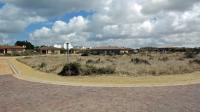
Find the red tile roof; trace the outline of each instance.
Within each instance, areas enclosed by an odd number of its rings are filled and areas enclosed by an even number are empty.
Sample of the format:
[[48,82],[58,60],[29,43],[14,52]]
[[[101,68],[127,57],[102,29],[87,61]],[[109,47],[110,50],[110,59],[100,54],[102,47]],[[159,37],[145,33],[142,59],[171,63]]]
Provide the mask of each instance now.
[[41,50],[64,50],[64,48],[57,48],[50,46],[48,47],[44,47],[38,48]]
[[90,50],[128,50],[129,48],[122,47],[112,46],[103,46],[99,47],[95,47]]
[[25,47],[19,46],[0,46],[0,49],[25,49]]

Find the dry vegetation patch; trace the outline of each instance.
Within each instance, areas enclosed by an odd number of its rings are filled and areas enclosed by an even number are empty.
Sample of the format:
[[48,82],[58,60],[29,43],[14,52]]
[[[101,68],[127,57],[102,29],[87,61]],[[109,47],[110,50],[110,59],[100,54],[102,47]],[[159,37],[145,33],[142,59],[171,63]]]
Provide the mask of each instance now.
[[[115,68],[115,73],[114,71],[112,75],[125,76],[144,76],[151,75],[155,76],[164,75],[183,74],[198,71],[200,70],[200,56],[199,54],[195,54],[195,56],[190,56],[194,54],[178,53],[171,53],[167,54],[159,53],[140,53],[138,54],[129,55],[109,56],[95,56],[89,55],[91,56],[70,55],[70,62],[74,62],[84,66],[92,66],[96,68],[105,68],[110,67]],[[66,57],[66,55],[51,55],[47,56],[39,56],[27,57],[18,59],[19,61],[24,63],[30,66],[35,69],[50,73],[55,73],[57,74],[61,72],[64,66],[67,62]]]

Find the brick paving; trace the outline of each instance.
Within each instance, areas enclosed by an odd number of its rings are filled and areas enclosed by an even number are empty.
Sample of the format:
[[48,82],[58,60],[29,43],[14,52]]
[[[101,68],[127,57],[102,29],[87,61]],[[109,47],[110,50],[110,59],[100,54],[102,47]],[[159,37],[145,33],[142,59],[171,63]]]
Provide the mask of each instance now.
[[44,84],[35,83],[19,80],[11,76],[7,75],[5,76],[0,76],[0,112],[200,112],[200,84],[184,86],[164,87],[151,87],[147,88],[143,87],[137,88],[110,88],[80,87],[64,86]]

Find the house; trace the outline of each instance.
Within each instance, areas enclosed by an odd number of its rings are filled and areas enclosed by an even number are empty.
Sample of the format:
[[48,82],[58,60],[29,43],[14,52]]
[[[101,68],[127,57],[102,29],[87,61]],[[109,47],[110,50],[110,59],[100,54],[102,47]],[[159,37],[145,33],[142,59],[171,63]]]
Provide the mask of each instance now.
[[96,54],[97,55],[101,54],[108,55],[115,55],[124,54],[128,54],[130,50],[130,48],[119,47],[111,46],[102,47],[104,46],[100,47],[96,47],[89,49],[88,48],[88,52],[90,52],[92,54]]
[[24,46],[0,46],[0,54],[6,54],[19,53],[23,53],[24,52],[26,47]]
[[51,47],[44,46],[39,48],[39,52],[42,54],[61,54],[67,51],[63,48],[57,48],[50,46]]

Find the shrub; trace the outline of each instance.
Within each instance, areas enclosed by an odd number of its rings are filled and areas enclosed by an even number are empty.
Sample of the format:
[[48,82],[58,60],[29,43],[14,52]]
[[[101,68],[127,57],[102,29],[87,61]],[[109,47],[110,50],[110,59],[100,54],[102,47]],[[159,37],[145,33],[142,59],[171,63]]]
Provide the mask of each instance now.
[[86,61],[86,64],[90,64],[97,63],[93,60],[90,59]]
[[41,68],[43,68],[47,66],[47,64],[43,62],[38,66]]
[[66,64],[63,68],[61,72],[60,71],[59,75],[64,76],[76,76],[80,75],[81,71],[81,65],[78,63],[68,63],[70,64]]
[[169,58],[167,57],[163,57],[159,58],[160,61],[164,61],[164,62],[169,60]]
[[193,52],[185,52],[184,56],[186,57],[184,58],[195,58],[197,54]]
[[80,55],[82,56],[89,56],[89,53],[87,52],[85,52]]
[[94,64],[101,63],[101,59],[99,58],[96,60],[92,60],[90,59],[86,61],[86,64]]
[[199,59],[195,59],[195,60],[190,61],[190,63],[195,63],[200,65],[200,60]]
[[90,65],[86,65],[85,69],[82,69],[82,73],[85,75],[98,74],[111,74],[115,73],[115,69],[110,67],[100,67],[100,68]]
[[147,60],[136,58],[132,59],[131,58],[131,62],[133,62],[135,64],[145,64],[150,65],[150,64]]
[[87,65],[87,64],[84,66],[82,66],[78,63],[69,63],[71,64],[66,64],[63,68],[61,72],[60,71],[59,75],[64,76],[73,76],[86,75],[101,74],[113,74],[115,71],[115,69],[110,67],[101,67],[99,68],[91,65]]
[[98,68],[97,70],[97,74],[113,74],[115,71],[115,69],[110,67],[101,67],[103,68]]

